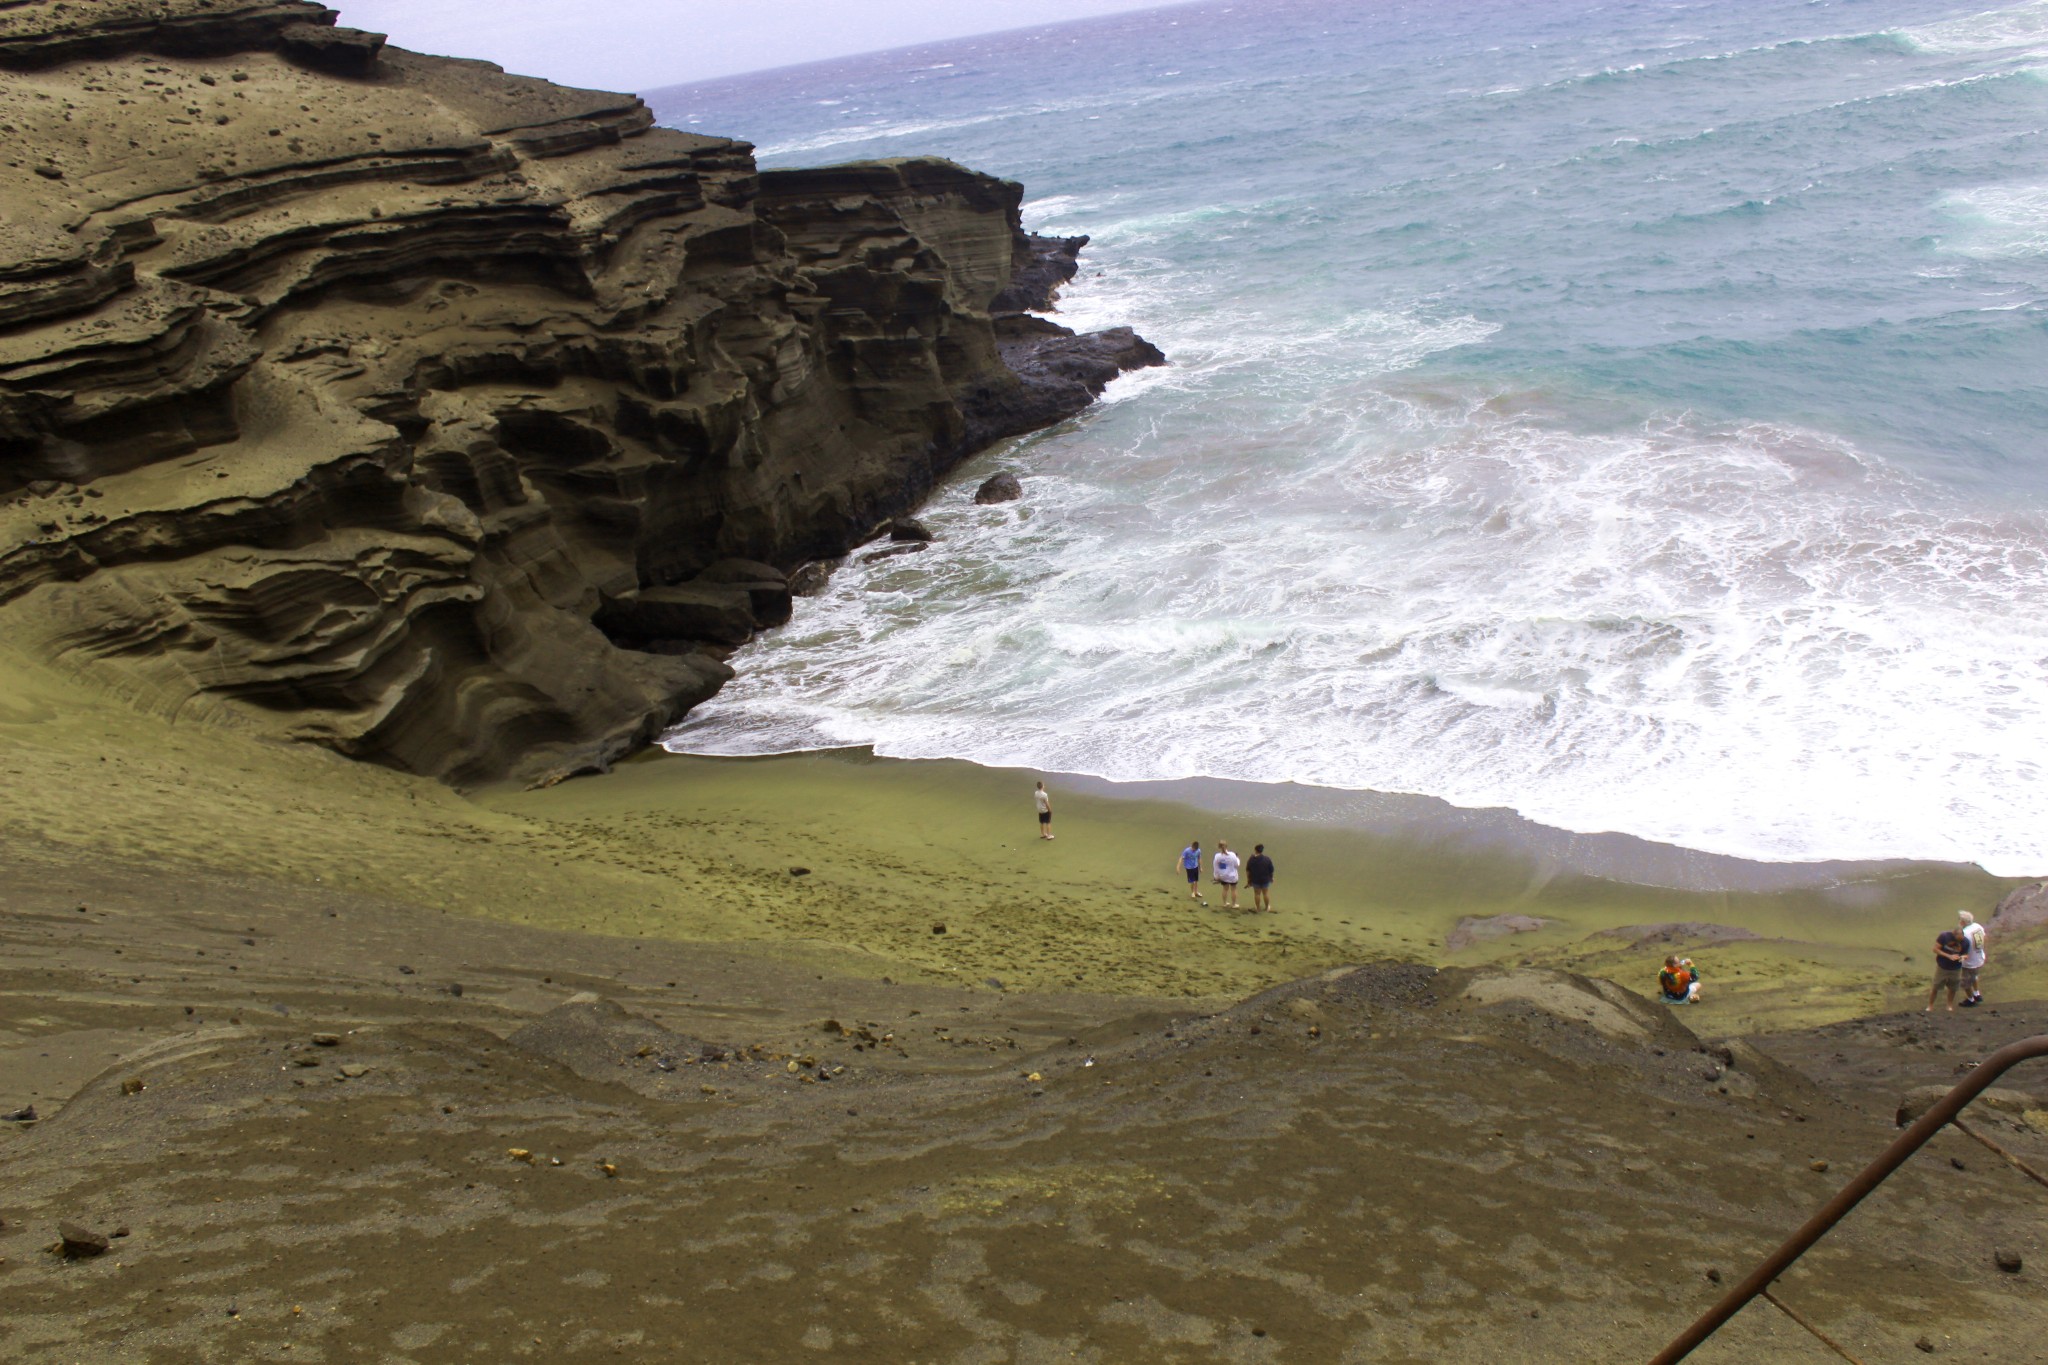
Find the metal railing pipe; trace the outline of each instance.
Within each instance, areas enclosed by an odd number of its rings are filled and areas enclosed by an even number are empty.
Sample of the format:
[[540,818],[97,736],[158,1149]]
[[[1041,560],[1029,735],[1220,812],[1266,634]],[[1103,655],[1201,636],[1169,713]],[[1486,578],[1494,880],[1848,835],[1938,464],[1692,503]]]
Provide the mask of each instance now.
[[1770,1255],[1757,1268],[1651,1360],[1650,1365],[1676,1365],[1769,1286],[1850,1211],[2007,1070],[2020,1062],[2048,1055],[2048,1034],[2012,1043],[1987,1057]]

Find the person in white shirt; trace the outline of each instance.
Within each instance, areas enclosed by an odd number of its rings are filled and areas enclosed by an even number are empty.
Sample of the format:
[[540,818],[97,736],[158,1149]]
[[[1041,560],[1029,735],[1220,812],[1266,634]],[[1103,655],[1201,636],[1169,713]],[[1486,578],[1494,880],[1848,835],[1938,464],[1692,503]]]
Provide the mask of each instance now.
[[1213,859],[1213,878],[1221,889],[1221,902],[1223,906],[1235,908],[1239,905],[1237,897],[1240,863],[1238,855],[1230,852],[1226,843],[1219,841],[1218,850]]
[[1046,790],[1043,781],[1038,781],[1034,793],[1034,801],[1036,806],[1040,840],[1048,840],[1056,837],[1051,831],[1052,808],[1049,794]]
[[1985,939],[1987,931],[1977,923],[1970,911],[1958,911],[1960,930],[1967,944],[1967,950],[1961,962],[1960,990],[1964,997],[1960,1003],[1963,1007],[1973,1007],[1981,1004],[1982,996],[1978,986],[1979,974],[1986,961]]

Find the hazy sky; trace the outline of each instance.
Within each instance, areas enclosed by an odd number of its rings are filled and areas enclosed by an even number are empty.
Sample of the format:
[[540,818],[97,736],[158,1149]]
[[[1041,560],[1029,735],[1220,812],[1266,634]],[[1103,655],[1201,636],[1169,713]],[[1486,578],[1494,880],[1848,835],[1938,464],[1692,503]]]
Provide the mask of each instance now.
[[332,0],[344,25],[388,33],[395,44],[415,50],[494,61],[516,73],[544,76],[563,84],[638,91],[707,78],[983,33],[1156,7],[1158,0]]

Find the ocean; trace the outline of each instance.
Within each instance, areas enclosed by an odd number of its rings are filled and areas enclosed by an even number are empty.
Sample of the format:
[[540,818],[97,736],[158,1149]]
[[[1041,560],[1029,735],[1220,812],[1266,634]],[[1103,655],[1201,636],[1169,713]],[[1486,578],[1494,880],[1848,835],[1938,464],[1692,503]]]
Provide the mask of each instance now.
[[[922,514],[939,539],[930,553],[841,569],[825,594],[734,657],[738,678],[665,739],[679,752],[751,754],[846,746],[1134,781],[1203,776],[1437,797],[1581,832],[1616,831],[1709,852],[1774,861],[1905,857],[1974,862],[2008,876],[2048,869],[2048,3],[1990,9],[1924,0],[1282,2],[1181,6],[655,92],[663,123],[753,140],[765,166],[933,153],[1025,182],[1028,228],[1094,236],[1058,316],[1074,328],[1133,324],[1174,362],[1121,380],[1082,418],[971,461]],[[1022,503],[974,507],[971,488],[997,467],[1020,474]]]

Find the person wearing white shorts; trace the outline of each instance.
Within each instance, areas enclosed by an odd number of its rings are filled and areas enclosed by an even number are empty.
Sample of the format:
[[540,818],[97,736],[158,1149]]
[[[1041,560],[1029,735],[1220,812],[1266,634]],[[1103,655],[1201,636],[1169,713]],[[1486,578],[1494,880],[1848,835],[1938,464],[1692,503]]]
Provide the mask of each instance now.
[[1240,872],[1240,861],[1237,855],[1229,851],[1226,843],[1219,841],[1212,865],[1213,878],[1221,889],[1221,905],[1234,908],[1238,906],[1237,894]]

